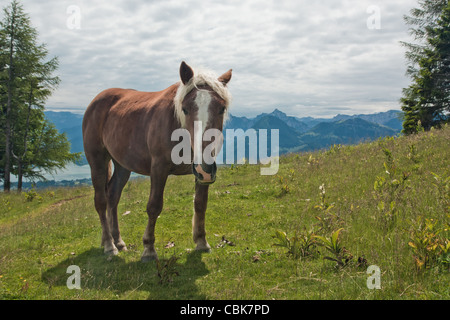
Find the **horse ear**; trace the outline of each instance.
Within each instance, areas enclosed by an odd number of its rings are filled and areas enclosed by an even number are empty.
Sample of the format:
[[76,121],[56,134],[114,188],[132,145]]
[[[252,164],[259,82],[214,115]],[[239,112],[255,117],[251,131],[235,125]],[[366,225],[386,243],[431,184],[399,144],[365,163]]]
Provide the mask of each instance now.
[[180,66],[180,76],[183,83],[184,84],[188,83],[192,78],[194,75],[194,73],[191,67],[187,65],[183,60]]
[[226,84],[231,80],[232,74],[232,69],[231,69],[225,73],[218,78],[218,81],[224,84],[224,85],[228,85]]

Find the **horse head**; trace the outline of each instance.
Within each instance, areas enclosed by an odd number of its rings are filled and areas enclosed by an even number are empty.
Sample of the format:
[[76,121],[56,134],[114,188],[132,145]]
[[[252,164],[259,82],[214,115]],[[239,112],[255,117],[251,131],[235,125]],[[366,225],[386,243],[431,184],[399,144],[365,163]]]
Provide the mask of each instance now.
[[223,140],[222,132],[224,122],[226,118],[231,98],[227,85],[231,78],[232,74],[231,69],[218,78],[211,73],[207,71],[195,73],[194,70],[183,61],[180,67],[180,72],[181,82],[175,98],[175,114],[179,121],[182,127],[189,131],[191,142],[191,146],[193,153],[192,171],[195,176],[198,183],[203,184],[210,184],[215,181],[217,168],[215,159],[221,147]]

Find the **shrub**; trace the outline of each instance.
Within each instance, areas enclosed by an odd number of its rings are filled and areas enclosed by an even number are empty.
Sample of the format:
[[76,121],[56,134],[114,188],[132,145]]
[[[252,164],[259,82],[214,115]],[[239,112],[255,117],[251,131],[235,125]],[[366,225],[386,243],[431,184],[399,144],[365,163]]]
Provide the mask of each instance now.
[[342,245],[339,238],[339,235],[343,228],[340,228],[332,233],[330,237],[314,236],[319,240],[319,244],[323,246],[326,250],[332,254],[332,256],[325,256],[324,259],[333,261],[337,263],[337,267],[345,267],[353,257],[351,253],[344,247]]
[[450,242],[448,238],[448,226],[442,226],[439,222],[432,219],[425,219],[423,222],[420,218],[417,225],[413,227],[408,245],[412,248],[415,265],[418,270],[426,269],[435,266],[449,270],[450,264]]
[[272,245],[275,246],[282,247],[287,249],[287,255],[297,259],[303,257],[303,258],[313,256],[317,253],[316,246],[315,235],[313,231],[306,232],[306,231],[298,235],[298,234],[290,238],[288,237],[286,233],[281,231],[277,230],[275,235],[271,236],[279,242]]
[[24,195],[25,199],[27,202],[31,202],[35,199],[39,200],[37,201],[42,201],[42,197],[33,189],[32,189],[27,192],[24,192]]

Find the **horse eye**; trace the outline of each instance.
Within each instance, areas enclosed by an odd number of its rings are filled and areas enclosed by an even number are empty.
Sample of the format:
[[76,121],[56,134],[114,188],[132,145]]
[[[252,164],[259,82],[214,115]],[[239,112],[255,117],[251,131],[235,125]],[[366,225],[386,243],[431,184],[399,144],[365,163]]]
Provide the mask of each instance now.
[[225,113],[225,107],[223,107],[219,113],[221,115]]
[[188,114],[187,110],[184,108],[182,108],[183,113],[186,115]]

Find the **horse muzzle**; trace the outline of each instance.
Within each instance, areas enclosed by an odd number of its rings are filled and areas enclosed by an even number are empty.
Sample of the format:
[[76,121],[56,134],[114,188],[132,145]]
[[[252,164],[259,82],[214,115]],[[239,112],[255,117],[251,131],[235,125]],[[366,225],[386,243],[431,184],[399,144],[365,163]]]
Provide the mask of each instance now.
[[205,163],[199,164],[197,164],[193,163],[193,167],[192,167],[194,175],[195,175],[197,183],[205,185],[208,185],[214,183],[216,179],[216,175],[217,167],[215,161],[212,165],[204,164]]

